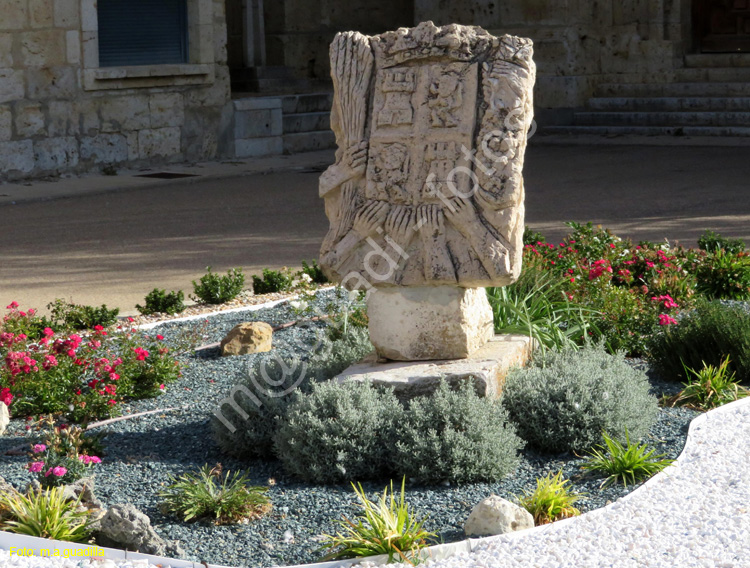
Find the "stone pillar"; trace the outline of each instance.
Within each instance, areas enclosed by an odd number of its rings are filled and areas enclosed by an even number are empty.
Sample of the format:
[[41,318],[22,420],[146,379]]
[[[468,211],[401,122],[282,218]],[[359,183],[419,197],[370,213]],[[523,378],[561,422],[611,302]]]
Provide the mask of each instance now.
[[243,0],[244,30],[244,55],[246,67],[260,67],[265,66],[266,62],[265,32],[263,6],[263,0]]

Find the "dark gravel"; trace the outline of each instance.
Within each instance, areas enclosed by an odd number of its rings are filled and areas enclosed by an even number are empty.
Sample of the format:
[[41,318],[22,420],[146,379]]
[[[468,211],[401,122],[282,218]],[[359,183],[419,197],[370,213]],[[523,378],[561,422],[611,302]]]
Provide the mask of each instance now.
[[[338,519],[356,514],[354,494],[349,486],[311,486],[287,477],[277,461],[243,463],[221,453],[211,437],[208,419],[216,404],[243,375],[255,355],[221,358],[216,349],[182,357],[185,366],[181,380],[169,386],[164,394],[155,399],[134,402],[124,409],[125,413],[180,407],[175,411],[164,412],[107,426],[106,455],[96,471],[96,495],[107,505],[130,502],[150,516],[157,532],[167,539],[177,540],[191,560],[231,566],[265,566],[307,563],[319,560],[320,534],[336,532]],[[582,475],[582,459],[572,455],[544,456],[525,450],[518,470],[503,482],[440,487],[407,486],[408,500],[415,509],[430,518],[424,527],[439,534],[444,543],[463,539],[462,526],[475,503],[494,493],[511,500],[525,490],[534,489],[537,478],[563,468],[565,477],[572,479],[575,490],[585,494],[577,505],[584,512],[603,506],[634,490],[638,486],[600,488],[601,479]],[[274,506],[270,515],[246,525],[216,526],[204,523],[184,524],[160,514],[156,493],[168,483],[169,476],[221,462],[226,470],[246,470],[253,484],[267,485],[270,479],[276,480],[268,493]],[[238,322],[256,320],[276,325],[296,319],[290,308],[285,304],[269,309],[220,315],[188,323],[165,323],[149,333],[161,333],[171,343],[187,330],[200,329],[201,343],[217,342]],[[689,422],[699,413],[681,408],[662,408],[646,442],[671,458],[676,458],[684,447]],[[322,324],[314,323],[281,330],[274,335],[274,348],[287,353],[306,353],[315,341],[315,332]],[[25,469],[26,457],[2,455],[0,477],[23,489],[32,477]],[[0,454],[27,441],[23,420],[12,420],[8,431],[0,440]],[[673,394],[681,385],[662,382],[650,372],[653,393],[658,396],[664,393]],[[372,496],[382,490],[388,480],[363,485]],[[333,292],[326,292],[322,303],[330,302]],[[642,360],[631,363],[649,369]]]

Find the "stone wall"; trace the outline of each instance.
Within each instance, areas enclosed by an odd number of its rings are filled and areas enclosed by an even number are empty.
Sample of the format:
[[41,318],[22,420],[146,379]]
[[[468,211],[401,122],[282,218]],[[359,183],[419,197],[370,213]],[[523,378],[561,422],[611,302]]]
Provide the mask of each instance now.
[[226,58],[226,29],[223,0],[188,0],[189,63],[176,65],[152,65],[132,67],[98,67],[98,27],[95,0],[0,0],[0,181],[98,169],[111,164],[143,165],[175,161],[211,159],[226,152],[230,145],[232,114]]

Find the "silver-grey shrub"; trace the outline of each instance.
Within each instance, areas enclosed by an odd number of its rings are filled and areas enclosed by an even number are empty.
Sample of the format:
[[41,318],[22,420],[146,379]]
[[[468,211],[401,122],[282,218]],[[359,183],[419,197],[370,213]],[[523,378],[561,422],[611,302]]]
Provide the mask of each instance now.
[[499,401],[478,396],[471,381],[466,381],[454,392],[444,380],[436,392],[430,396],[413,399],[398,426],[398,439],[395,445],[394,460],[397,473],[431,485],[446,480],[458,483],[499,480],[515,470],[519,461],[518,452],[525,444],[515,433],[513,425],[509,423],[507,412]]
[[[296,391],[308,392],[312,384],[330,379],[373,350],[366,329],[351,328],[347,334],[335,341],[323,340],[306,364],[289,358],[279,360],[273,355],[257,359],[249,370],[247,377],[236,386],[251,392],[252,397],[247,396],[240,390],[233,395],[237,405],[247,415],[246,419],[229,404],[224,404],[220,411],[225,420],[235,427],[234,432],[216,415],[211,415],[211,427],[214,439],[225,453],[245,459],[273,457],[273,438]],[[301,372],[305,376],[298,382]]]
[[580,351],[550,351],[537,357],[528,368],[513,370],[507,378],[502,397],[502,402],[516,426],[518,434],[532,446],[544,452],[585,451],[599,443],[603,431],[625,443],[626,428],[632,440],[641,440],[657,417],[657,399],[649,394],[649,384],[646,374],[626,364],[623,353],[611,356],[600,346],[588,346]]
[[390,473],[392,448],[396,425],[401,421],[403,410],[392,390],[377,387],[368,382],[343,382],[329,381],[313,385],[311,392],[307,394],[299,393],[287,409],[285,420],[275,437],[275,451],[287,472],[305,481],[316,483],[338,483],[382,478]]

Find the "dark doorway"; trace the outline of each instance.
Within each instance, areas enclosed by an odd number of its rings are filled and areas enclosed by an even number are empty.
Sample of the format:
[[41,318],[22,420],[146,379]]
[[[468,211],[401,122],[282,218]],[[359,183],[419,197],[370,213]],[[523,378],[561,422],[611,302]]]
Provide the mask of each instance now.
[[750,0],[694,0],[694,24],[696,40],[701,52],[708,53],[725,53],[750,52]]

